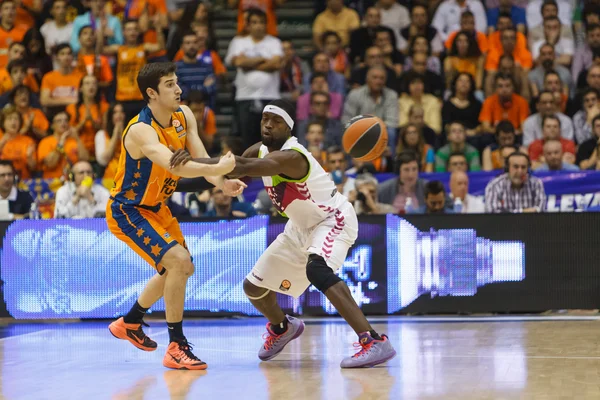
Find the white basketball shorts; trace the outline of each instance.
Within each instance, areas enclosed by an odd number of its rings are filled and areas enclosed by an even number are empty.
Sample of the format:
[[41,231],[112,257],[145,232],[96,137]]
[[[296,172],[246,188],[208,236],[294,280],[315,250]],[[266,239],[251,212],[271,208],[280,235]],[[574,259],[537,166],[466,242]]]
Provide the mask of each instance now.
[[309,254],[315,254],[323,257],[331,269],[335,272],[343,265],[349,249],[355,242],[358,232],[358,223],[355,211],[350,203],[346,203],[340,209],[335,211],[326,219],[313,227],[306,229],[297,227],[291,220],[286,223],[284,230],[266,250],[262,255],[246,278],[254,285],[297,298],[309,287],[310,283],[306,274],[306,266]]

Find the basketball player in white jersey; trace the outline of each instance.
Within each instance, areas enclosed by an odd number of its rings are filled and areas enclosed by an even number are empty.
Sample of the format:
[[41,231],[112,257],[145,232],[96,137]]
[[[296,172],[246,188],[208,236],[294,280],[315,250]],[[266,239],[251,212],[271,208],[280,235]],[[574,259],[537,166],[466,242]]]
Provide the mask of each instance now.
[[[336,187],[329,175],[307,149],[303,147],[291,133],[294,126],[294,105],[284,100],[274,100],[264,108],[261,123],[262,141],[248,148],[242,157],[236,157],[236,166],[230,175],[239,176],[261,177],[272,202],[281,214],[289,218],[284,230],[262,255],[244,281],[244,290],[251,303],[268,319],[266,340],[259,352],[259,358],[264,361],[270,360],[279,354],[290,341],[300,336],[305,328],[301,320],[285,315],[276,300],[276,291],[297,298],[312,284],[326,296],[359,337],[361,351],[341,361],[341,368],[371,367],[389,361],[396,353],[386,335],[380,335],[375,332],[354,300],[348,287],[335,273],[342,265],[349,249],[357,239],[358,223],[354,209],[345,196],[337,192]],[[174,154],[170,164],[174,166],[192,160],[184,150]]]

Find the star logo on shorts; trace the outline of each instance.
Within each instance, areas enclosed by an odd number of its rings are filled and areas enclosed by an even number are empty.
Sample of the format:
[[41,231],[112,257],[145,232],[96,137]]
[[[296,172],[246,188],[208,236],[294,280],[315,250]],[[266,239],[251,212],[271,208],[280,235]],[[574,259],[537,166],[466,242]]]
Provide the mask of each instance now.
[[162,250],[162,248],[157,244],[153,246],[151,246],[151,251],[154,256],[158,256]]

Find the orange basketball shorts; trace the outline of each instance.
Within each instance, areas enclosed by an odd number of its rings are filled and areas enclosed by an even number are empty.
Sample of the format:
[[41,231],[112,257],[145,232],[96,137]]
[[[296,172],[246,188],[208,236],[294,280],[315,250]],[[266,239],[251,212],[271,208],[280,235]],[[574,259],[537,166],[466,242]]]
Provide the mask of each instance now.
[[137,206],[126,205],[110,199],[107,206],[106,217],[108,228],[116,237],[124,242],[152,266],[161,274],[166,270],[159,266],[162,258],[169,249],[179,244],[187,249],[178,221],[172,215],[168,207],[163,204],[153,207],[144,208]]

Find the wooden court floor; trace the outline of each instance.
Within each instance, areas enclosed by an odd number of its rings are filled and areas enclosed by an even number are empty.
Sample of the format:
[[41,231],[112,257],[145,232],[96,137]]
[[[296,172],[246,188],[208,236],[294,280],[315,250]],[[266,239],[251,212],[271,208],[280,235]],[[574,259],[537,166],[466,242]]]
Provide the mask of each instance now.
[[307,321],[305,333],[274,360],[262,363],[256,358],[264,327],[264,319],[218,320],[188,320],[183,325],[189,341],[195,344],[195,353],[210,365],[207,371],[168,371],[161,365],[167,338],[166,326],[161,321],[150,321],[149,335],[159,342],[159,350],[151,353],[142,352],[110,335],[104,322],[29,325],[21,324],[0,327],[0,399],[86,399],[134,400],[149,399],[327,399],[600,399],[600,320],[596,318],[511,318],[393,318],[373,320],[375,329],[390,336],[398,353],[397,357],[382,367],[359,370],[340,370],[339,363],[345,355],[351,354],[355,336],[343,322],[337,319],[319,319]]

